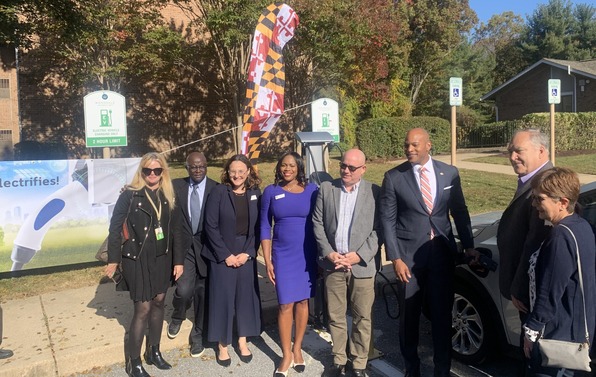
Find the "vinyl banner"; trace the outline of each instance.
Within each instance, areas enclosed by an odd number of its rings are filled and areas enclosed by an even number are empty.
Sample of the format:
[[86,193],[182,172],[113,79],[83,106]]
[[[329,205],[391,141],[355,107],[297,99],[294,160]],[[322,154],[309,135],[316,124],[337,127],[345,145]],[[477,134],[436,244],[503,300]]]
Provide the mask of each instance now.
[[22,161],[0,162],[0,245],[0,272],[72,264],[93,261],[96,252],[108,233],[109,221],[114,205],[123,186],[131,181],[139,163],[139,158],[127,159],[101,159]]

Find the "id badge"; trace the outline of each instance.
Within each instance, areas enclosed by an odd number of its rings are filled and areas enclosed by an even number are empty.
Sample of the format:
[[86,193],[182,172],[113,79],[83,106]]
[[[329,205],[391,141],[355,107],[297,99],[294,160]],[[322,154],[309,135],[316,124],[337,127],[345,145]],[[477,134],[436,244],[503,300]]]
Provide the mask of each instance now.
[[165,239],[164,238],[164,236],[162,227],[159,227],[155,228],[156,239],[159,240]]

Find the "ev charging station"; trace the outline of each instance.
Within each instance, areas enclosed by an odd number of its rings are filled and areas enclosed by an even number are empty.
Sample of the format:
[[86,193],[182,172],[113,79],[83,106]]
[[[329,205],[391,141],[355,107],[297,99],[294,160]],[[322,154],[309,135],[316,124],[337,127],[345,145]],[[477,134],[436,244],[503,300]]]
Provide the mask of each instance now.
[[328,173],[329,167],[328,161],[329,159],[329,150],[334,146],[334,137],[328,132],[296,132],[296,151],[303,157],[305,164],[305,172],[310,182],[320,185],[323,181],[332,180],[332,176]]

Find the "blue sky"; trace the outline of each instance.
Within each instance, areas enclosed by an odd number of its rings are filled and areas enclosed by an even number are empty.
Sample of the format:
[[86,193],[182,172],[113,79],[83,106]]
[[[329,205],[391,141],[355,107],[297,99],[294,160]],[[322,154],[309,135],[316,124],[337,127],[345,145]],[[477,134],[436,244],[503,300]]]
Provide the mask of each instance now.
[[[473,0],[469,0],[470,7],[476,12],[480,21],[485,23],[490,19],[492,15],[500,14],[506,11],[512,11],[516,14],[520,15],[523,19],[525,21],[534,11],[540,4],[547,4],[549,0]],[[578,3],[585,2],[589,3],[594,0],[583,0],[578,2],[574,1],[572,3]]]

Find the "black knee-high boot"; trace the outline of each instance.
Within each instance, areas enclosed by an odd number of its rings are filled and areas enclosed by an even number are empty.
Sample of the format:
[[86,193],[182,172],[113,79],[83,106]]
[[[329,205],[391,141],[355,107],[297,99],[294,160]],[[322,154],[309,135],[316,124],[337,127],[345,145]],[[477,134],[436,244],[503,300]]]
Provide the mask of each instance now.
[[125,370],[129,377],[150,377],[150,376],[145,370],[142,365],[141,358],[139,357],[140,358],[132,359],[128,359],[127,361]]
[[156,345],[146,346],[145,357],[145,361],[150,365],[155,365],[159,369],[164,370],[168,370],[172,368],[170,364],[164,360],[161,353],[159,348],[159,344]]

